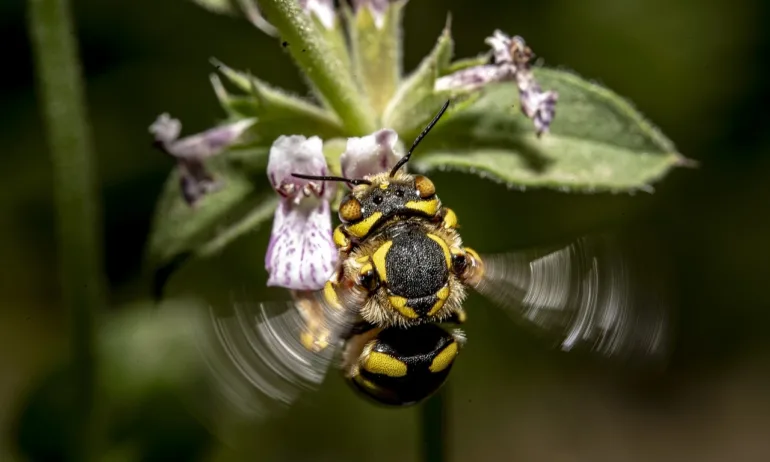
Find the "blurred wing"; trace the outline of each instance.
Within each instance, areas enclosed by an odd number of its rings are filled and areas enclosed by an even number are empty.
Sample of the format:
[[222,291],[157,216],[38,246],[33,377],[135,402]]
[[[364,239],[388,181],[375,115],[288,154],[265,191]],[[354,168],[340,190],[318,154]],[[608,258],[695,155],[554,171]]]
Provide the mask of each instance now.
[[652,261],[642,262],[615,238],[608,235],[582,237],[568,246],[555,250],[536,250],[525,252],[481,256],[484,266],[484,272],[475,288],[478,292],[504,308],[516,318],[537,326],[545,332],[556,336],[562,350],[585,347],[610,357],[658,357],[666,354],[668,335],[668,310],[659,272],[641,271],[645,263],[652,265]]
[[304,392],[315,390],[321,385],[336,357],[347,323],[341,312],[326,305],[319,293],[301,295],[293,301],[252,304],[235,303],[232,314],[223,317],[211,312],[211,330],[201,344],[201,351],[210,371],[209,379],[217,396],[225,402],[214,404],[226,406],[237,414],[249,418],[262,418],[290,405]]

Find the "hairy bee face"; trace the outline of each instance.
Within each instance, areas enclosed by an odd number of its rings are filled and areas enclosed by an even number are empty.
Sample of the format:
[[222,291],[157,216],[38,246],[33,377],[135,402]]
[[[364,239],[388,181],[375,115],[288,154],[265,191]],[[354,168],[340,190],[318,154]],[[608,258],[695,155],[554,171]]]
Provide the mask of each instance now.
[[425,324],[409,329],[390,328],[381,331],[365,345],[348,378],[355,388],[370,398],[380,403],[395,406],[402,406],[414,404],[423,400],[432,394],[444,383],[448,376],[464,338],[460,332],[456,331],[452,334],[435,324]]
[[435,188],[431,180],[423,176],[416,176],[400,173],[391,178],[387,173],[382,173],[371,178],[371,185],[361,185],[356,187],[343,199],[339,211],[339,217],[343,224],[342,231],[353,240],[363,240],[380,225],[395,216],[413,216],[434,217],[440,209],[440,202],[436,194]]

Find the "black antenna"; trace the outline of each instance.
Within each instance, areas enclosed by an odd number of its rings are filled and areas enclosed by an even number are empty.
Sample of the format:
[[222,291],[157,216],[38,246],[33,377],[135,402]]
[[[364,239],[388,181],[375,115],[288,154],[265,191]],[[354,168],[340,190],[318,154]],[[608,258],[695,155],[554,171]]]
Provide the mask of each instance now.
[[402,158],[399,161],[393,168],[390,173],[390,177],[393,177],[395,174],[403,165],[407,163],[413,152],[422,140],[436,124],[447,109],[451,101],[447,100],[441,109],[431,122],[427,126],[418,136],[413,143],[407,154]]
[[350,179],[342,177],[330,176],[318,176],[308,175],[302,174],[292,173],[292,176],[298,178],[311,180],[332,181],[346,182],[355,185],[359,185],[363,184],[368,185],[372,185],[371,181],[363,179]]

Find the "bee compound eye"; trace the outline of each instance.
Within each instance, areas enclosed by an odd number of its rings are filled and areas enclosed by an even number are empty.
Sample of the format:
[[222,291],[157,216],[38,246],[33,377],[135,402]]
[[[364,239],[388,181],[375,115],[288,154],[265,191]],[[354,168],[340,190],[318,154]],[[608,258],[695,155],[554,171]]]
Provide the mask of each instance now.
[[419,174],[415,179],[415,187],[420,197],[424,199],[428,198],[434,195],[436,192],[435,186],[432,181],[428,178]]
[[363,213],[361,204],[356,198],[352,197],[347,197],[341,204],[339,210],[339,217],[341,221],[346,222],[353,222],[358,220],[362,218]]

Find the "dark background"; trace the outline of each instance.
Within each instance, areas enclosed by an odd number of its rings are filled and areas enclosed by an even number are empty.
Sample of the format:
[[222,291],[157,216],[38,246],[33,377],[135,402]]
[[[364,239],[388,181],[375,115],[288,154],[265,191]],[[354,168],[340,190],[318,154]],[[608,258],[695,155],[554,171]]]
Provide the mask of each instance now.
[[[523,36],[548,65],[570,69],[627,97],[676,143],[681,153],[701,163],[697,170],[677,170],[658,184],[654,195],[581,197],[552,192],[514,192],[461,176],[437,175],[437,187],[448,191],[464,180],[463,194],[445,197],[464,222],[473,219],[465,240],[483,240],[488,249],[497,250],[619,222],[648,237],[665,262],[648,272],[663,275],[670,284],[677,315],[675,351],[670,366],[663,374],[629,382],[594,365],[577,364],[530,341],[498,313],[472,301],[468,333],[473,342],[454,370],[450,391],[452,460],[641,461],[645,460],[758,461],[770,458],[767,346],[770,240],[770,136],[768,132],[768,3],[760,0],[564,0],[503,2],[411,0],[405,18],[405,65],[411,70],[432,46],[451,10],[458,58],[485,51],[483,41],[495,28]],[[106,238],[106,264],[114,306],[147,296],[139,269],[154,203],[172,163],[149,147],[148,125],[164,110],[183,120],[185,134],[208,128],[223,116],[208,83],[212,55],[236,68],[248,69],[270,83],[304,94],[303,80],[278,43],[241,20],[213,15],[184,0],[73,1],[97,153]],[[37,105],[23,1],[1,0],[0,33],[5,65],[0,76],[0,293],[0,429],[0,460],[16,460],[13,426],[27,392],[67,347],[64,313],[58,304],[50,164]],[[419,439],[416,410],[385,411],[361,402],[336,377],[305,405],[243,437],[266,460],[416,460]],[[225,291],[234,283],[258,289],[264,285],[263,260],[268,228],[239,242],[217,259],[192,265],[174,283],[174,292]],[[223,450],[218,460],[242,460]]]

